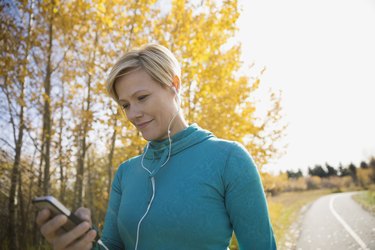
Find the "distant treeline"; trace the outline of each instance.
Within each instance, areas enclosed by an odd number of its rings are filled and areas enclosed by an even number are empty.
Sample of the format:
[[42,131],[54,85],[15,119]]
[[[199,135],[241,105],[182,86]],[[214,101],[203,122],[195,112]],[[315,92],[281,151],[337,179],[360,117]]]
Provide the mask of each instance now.
[[317,189],[332,189],[336,191],[369,189],[371,186],[375,185],[375,157],[372,157],[368,162],[362,161],[358,167],[352,163],[347,166],[341,164],[337,167],[333,167],[326,162],[325,166],[316,165],[312,168],[308,168],[307,176],[304,176],[300,168],[297,171],[289,170],[285,172],[281,172],[276,176],[266,173],[262,173],[262,177],[265,191],[267,195],[276,195],[281,192],[296,191],[301,191]]
[[[375,174],[375,159],[375,158],[371,158],[368,162],[362,161],[358,167],[352,163],[345,167],[340,163],[338,167],[331,166],[327,162],[324,167],[321,165],[316,165],[312,168],[308,167],[308,176],[317,176],[321,178],[325,178],[333,176],[343,177],[346,176],[350,176],[356,179],[357,173],[357,168],[364,169],[373,169]],[[289,170],[286,171],[288,179],[295,179],[303,176],[302,170],[298,169],[297,171]],[[375,175],[374,173],[371,177],[375,183]]]

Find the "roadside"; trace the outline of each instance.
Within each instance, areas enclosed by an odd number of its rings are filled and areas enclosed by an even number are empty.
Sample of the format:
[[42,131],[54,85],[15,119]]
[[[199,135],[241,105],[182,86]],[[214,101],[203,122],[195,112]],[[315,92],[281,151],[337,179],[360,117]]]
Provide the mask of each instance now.
[[359,193],[352,196],[353,200],[354,200],[361,205],[364,209],[368,211],[373,215],[375,216],[375,185],[374,185],[370,187],[369,190],[359,192]]
[[[332,193],[354,191],[349,189],[347,190],[321,189],[319,190],[283,193],[275,197],[270,197],[268,198],[270,214],[279,250],[297,250],[296,245],[301,233],[302,223],[305,214],[309,209],[315,200],[322,196]],[[359,193],[352,196],[354,200],[362,206],[365,210],[369,211],[375,216],[375,186],[371,186],[371,190],[361,191]]]
[[[294,249],[299,235],[300,221],[305,211],[307,211],[312,202],[321,196],[334,192],[329,189],[318,189],[320,190],[315,190],[295,192],[287,192],[281,193],[275,196],[271,196],[267,197],[267,200],[270,217],[278,249],[280,250],[285,249]],[[238,250],[237,241],[234,233],[230,245],[230,250]]]
[[282,193],[274,197],[268,197],[269,210],[274,232],[278,247],[279,250],[286,249],[295,249],[295,246],[300,233],[300,224],[304,214],[312,203],[314,201],[318,198],[324,195],[334,192],[333,190],[329,189],[320,189],[316,190],[297,192],[290,192]]
[[365,210],[355,201],[351,198],[359,191],[347,191],[347,192],[328,194],[316,200],[305,214],[302,221],[300,235],[298,239],[296,249],[310,250],[323,249],[327,250],[348,249],[375,249],[375,231],[372,229],[375,224],[375,217]]
[[[281,193],[276,196],[269,196],[267,199],[270,217],[272,223],[273,229],[277,243],[278,250],[294,250],[298,248],[296,246],[301,233],[302,223],[305,214],[309,209],[315,200],[322,196],[332,193],[356,191],[352,189],[339,190],[335,189],[318,189],[316,190],[288,192]],[[354,200],[363,206],[367,210],[371,211],[375,215],[375,186],[369,191],[361,191],[357,194],[352,196]],[[238,250],[235,236],[233,234],[230,250]]]

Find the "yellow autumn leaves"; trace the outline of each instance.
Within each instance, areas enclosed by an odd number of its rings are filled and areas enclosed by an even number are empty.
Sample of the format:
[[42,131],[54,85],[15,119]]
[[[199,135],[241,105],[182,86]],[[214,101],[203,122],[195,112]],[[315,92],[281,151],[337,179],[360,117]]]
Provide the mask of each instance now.
[[[0,36],[0,73],[1,93],[5,104],[0,106],[5,132],[0,139],[9,143],[3,147],[13,152],[27,167],[15,164],[12,179],[8,186],[30,186],[30,192],[26,192],[30,197],[41,192],[52,191],[61,199],[73,207],[84,202],[99,211],[93,216],[100,219],[105,209],[99,204],[104,193],[108,196],[114,171],[121,162],[142,152],[145,143],[137,130],[124,118],[116,105],[105,93],[104,81],[115,60],[131,48],[150,42],[159,43],[169,48],[176,56],[182,67],[182,109],[189,123],[196,122],[219,137],[242,142],[249,151],[260,168],[281,152],[276,143],[283,135],[284,127],[280,125],[280,95],[269,95],[270,109],[264,118],[254,115],[260,102],[255,104],[253,96],[261,84],[261,77],[241,73],[241,44],[234,39],[238,28],[236,23],[240,13],[237,1],[197,1],[95,0],[91,1],[71,0],[31,1],[16,1],[10,5],[1,3]],[[22,198],[13,188],[10,203]],[[10,165],[6,163],[1,170],[11,172]]]

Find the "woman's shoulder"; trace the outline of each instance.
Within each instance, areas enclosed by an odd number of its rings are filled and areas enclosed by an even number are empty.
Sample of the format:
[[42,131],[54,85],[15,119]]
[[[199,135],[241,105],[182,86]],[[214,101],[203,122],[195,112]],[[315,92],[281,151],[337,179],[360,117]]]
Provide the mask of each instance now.
[[123,172],[139,163],[142,155],[136,155],[138,156],[134,156],[126,160],[119,164],[118,169],[117,167],[117,172]]
[[214,138],[210,138],[208,148],[212,148],[216,153],[221,155],[227,159],[227,162],[245,162],[250,163],[255,165],[254,160],[249,151],[241,142],[221,138],[213,137]]
[[235,151],[247,151],[244,145],[241,143],[237,141],[220,138],[216,137],[213,137],[208,140],[208,143],[212,144],[209,146],[213,146],[219,149],[226,149],[224,150],[230,152]]

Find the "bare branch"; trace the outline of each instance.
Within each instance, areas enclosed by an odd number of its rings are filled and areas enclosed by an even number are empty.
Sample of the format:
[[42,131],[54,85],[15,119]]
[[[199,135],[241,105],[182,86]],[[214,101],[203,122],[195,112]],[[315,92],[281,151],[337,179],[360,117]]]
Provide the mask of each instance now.
[[35,52],[36,51],[32,50],[32,56],[34,60],[35,64],[36,64],[38,69],[42,69],[41,65],[40,67],[40,62],[37,57],[36,58]]
[[52,73],[59,68],[60,64],[62,63],[65,58],[67,53],[70,49],[72,44],[71,43],[65,51],[62,57],[56,65],[51,71],[51,73]]
[[8,104],[8,109],[10,117],[10,121],[12,125],[13,131],[13,137],[15,144],[16,142],[16,127],[14,122],[12,109],[11,105],[11,101],[9,95],[10,95],[8,90],[8,86],[6,82],[7,78],[6,76],[4,83],[5,82],[3,89],[5,94],[7,98]]
[[32,141],[36,150],[40,153],[42,157],[45,157],[46,156],[38,146],[38,143],[36,139],[31,136],[30,131],[31,129],[27,126],[25,124],[25,129],[29,137]]
[[14,150],[15,150],[15,147],[12,145],[6,140],[2,138],[0,138],[1,142],[2,141]]

